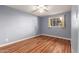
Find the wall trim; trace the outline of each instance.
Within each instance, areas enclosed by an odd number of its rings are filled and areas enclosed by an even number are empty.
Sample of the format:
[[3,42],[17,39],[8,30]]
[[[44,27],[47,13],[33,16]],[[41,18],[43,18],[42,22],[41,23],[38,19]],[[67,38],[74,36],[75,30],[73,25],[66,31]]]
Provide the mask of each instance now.
[[12,44],[23,41],[23,40],[27,40],[34,37],[40,36],[40,34],[38,35],[34,35],[30,37],[21,39],[22,40],[18,40],[11,42],[10,42],[0,45],[0,47],[2,47]]
[[42,35],[53,37],[62,38],[62,39],[71,40],[71,38],[67,38],[58,36],[46,34],[39,34]]
[[34,35],[30,37],[19,40],[11,42],[4,44],[0,45],[0,47],[2,47],[12,44],[25,40],[35,37],[42,35],[53,37],[62,38],[63,39],[70,40],[72,38],[66,38],[57,36],[46,34],[40,34],[38,35]]

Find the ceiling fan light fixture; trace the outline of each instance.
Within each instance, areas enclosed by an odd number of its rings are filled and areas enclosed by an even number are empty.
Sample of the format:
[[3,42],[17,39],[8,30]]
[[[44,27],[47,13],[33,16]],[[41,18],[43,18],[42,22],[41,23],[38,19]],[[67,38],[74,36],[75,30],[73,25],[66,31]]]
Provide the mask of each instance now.
[[42,9],[40,9],[39,12],[42,13],[45,11]]
[[47,7],[44,5],[34,5],[33,8],[33,12],[37,12],[41,13],[46,12],[48,11]]

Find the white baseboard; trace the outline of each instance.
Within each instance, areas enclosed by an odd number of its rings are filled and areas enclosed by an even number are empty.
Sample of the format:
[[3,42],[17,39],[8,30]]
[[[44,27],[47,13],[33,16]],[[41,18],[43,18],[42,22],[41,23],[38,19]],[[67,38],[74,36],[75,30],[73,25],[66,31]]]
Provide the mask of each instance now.
[[40,35],[35,35],[30,37],[19,40],[11,42],[4,44],[0,45],[0,47],[6,46],[12,44],[25,40],[38,36],[43,35],[47,36],[60,38],[68,40],[70,40],[70,38],[66,38],[57,36],[45,34],[38,34]]
[[11,42],[4,44],[0,45],[0,47],[6,46],[12,44],[25,40],[38,36],[40,35],[35,35],[27,38],[26,38],[19,40],[18,40]]
[[71,38],[67,38],[58,36],[46,34],[39,34],[42,35],[53,37],[62,38],[62,39],[71,40]]

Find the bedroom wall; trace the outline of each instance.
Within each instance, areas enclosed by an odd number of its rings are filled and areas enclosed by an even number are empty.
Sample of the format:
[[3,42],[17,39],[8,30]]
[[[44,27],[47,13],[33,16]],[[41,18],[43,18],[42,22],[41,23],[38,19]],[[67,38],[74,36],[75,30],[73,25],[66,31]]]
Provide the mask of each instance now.
[[[39,17],[40,23],[40,34],[44,34],[58,36],[67,38],[71,38],[71,12],[70,11],[68,12],[59,14],[47,16],[41,17]],[[48,25],[48,18],[51,16],[57,16],[58,15],[65,15],[65,27],[63,28],[55,27],[49,28]]]
[[79,34],[78,36],[79,30],[79,6],[75,6],[77,5],[73,6],[72,7],[72,15],[71,19],[72,17],[71,26],[71,40],[72,38],[71,42],[71,46],[73,50],[73,52],[76,52],[74,53],[79,52]]
[[38,32],[39,26],[39,22],[37,17],[35,16],[33,16],[29,14],[27,14],[23,12],[10,8],[6,6],[0,6],[0,45],[3,44],[15,41],[25,38],[32,37],[30,36],[38,35],[38,33],[39,31]]
[[77,18],[77,22],[78,30],[78,40],[77,44],[78,44],[77,52],[79,53],[79,5],[77,6],[78,8]]

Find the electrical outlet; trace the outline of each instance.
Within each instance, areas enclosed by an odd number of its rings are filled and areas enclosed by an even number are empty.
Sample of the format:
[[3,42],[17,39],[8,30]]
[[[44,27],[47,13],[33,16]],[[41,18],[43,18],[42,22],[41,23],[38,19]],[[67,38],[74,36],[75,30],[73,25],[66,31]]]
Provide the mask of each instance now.
[[6,38],[6,42],[10,41],[8,40],[10,39]]

